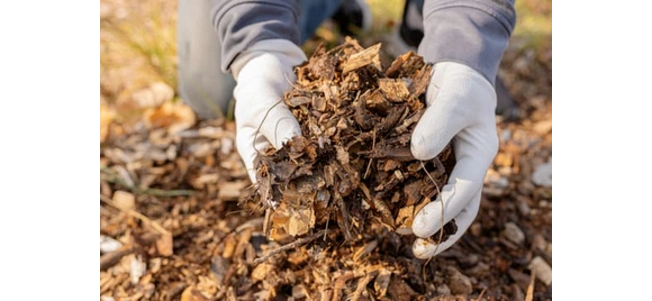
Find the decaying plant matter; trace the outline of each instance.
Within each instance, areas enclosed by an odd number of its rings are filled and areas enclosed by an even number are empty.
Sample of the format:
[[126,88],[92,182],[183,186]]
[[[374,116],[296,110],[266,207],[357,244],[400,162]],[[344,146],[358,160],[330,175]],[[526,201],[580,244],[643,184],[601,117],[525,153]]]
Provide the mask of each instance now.
[[[351,220],[354,240],[346,241],[337,220],[338,208],[331,202],[329,224],[317,221],[306,234],[271,240],[263,231],[264,216],[252,210],[263,203],[251,202],[242,207],[235,204],[250,180],[235,147],[235,124],[228,120],[195,121],[191,109],[180,102],[156,105],[135,124],[110,117],[100,147],[100,237],[100,300],[108,300],[470,300],[552,300],[552,186],[540,177],[543,170],[551,171],[552,143],[551,48],[523,49],[513,42],[505,55],[501,72],[519,105],[523,120],[518,122],[501,121],[497,123],[500,140],[499,152],[488,171],[477,218],[457,243],[430,261],[415,259],[410,250],[415,237],[401,235],[385,226],[373,206],[363,212],[370,220]],[[362,179],[372,195],[376,193],[368,182],[380,172],[375,158],[366,179]],[[353,216],[358,205],[362,200],[351,200],[349,211]],[[349,150],[350,162],[363,155]],[[102,88],[109,86],[111,78],[102,76]],[[433,162],[423,162],[429,172],[435,170]],[[280,204],[269,213],[283,212]],[[385,138],[376,136],[376,146]],[[398,207],[390,198],[386,204]],[[359,229],[362,237],[355,236]]]
[[[327,228],[339,230],[346,241],[354,240],[382,226],[402,234],[410,234],[414,215],[425,205],[436,198],[440,188],[445,184],[455,161],[450,145],[436,158],[423,162],[415,159],[410,152],[410,139],[414,128],[426,109],[425,94],[433,68],[415,53],[409,52],[399,57],[386,69],[382,68],[379,56],[380,43],[365,49],[354,40],[348,39],[345,43],[328,51],[320,46],[307,62],[294,68],[298,79],[291,90],[285,93],[283,100],[301,125],[302,136],[295,137],[278,150],[270,149],[256,159],[257,199],[267,211],[266,234],[273,239],[288,236],[302,236]],[[441,237],[439,233],[433,235],[433,240],[445,239],[457,229],[452,221],[446,228],[450,231]]]

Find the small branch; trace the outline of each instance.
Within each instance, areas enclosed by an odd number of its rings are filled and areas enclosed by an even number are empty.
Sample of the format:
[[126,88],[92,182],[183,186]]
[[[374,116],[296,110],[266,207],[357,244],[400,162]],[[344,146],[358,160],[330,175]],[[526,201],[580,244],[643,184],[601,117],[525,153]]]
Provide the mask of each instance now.
[[268,260],[275,255],[288,250],[291,249],[297,248],[303,245],[308,243],[313,240],[322,235],[325,235],[327,231],[326,230],[322,230],[317,232],[310,236],[298,239],[295,241],[282,246],[270,251],[269,253],[255,260],[253,263],[254,266],[262,263]]

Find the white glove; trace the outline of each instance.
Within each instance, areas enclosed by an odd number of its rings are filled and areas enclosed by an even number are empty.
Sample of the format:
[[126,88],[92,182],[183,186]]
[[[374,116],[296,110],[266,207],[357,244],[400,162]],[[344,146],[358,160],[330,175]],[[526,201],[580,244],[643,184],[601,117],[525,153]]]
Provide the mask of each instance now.
[[283,101],[283,93],[289,90],[296,79],[292,68],[307,60],[305,55],[301,49],[290,41],[281,39],[270,39],[257,42],[237,57],[231,65],[231,70],[237,84],[234,90],[234,97],[236,101],[234,114],[236,125],[236,143],[238,151],[245,164],[247,171],[252,182],[256,181],[254,166],[254,160],[258,152],[263,152],[271,145],[278,150],[284,142],[301,133],[300,126]]
[[[475,218],[479,208],[481,191],[485,175],[498,150],[498,141],[495,118],[496,98],[495,90],[488,80],[476,71],[466,65],[450,62],[435,63],[434,70],[426,96],[428,107],[415,129],[412,137],[411,150],[415,158],[422,160],[432,159],[441,152],[452,139],[456,163],[448,182],[442,189],[441,195],[434,201],[424,207],[415,217],[412,227],[413,233],[419,237],[414,243],[413,252],[416,257],[424,259],[434,256],[447,249],[457,241],[469,227]],[[441,229],[441,202],[442,198],[444,202],[444,224],[455,218],[458,231],[438,246],[420,238],[428,238]]]

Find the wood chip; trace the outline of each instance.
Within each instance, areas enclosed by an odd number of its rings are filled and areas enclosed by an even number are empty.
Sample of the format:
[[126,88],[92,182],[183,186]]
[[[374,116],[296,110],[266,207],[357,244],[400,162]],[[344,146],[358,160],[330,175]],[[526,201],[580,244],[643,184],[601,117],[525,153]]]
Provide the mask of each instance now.
[[381,70],[381,66],[379,54],[381,44],[379,43],[360,52],[354,54],[349,57],[345,63],[343,68],[342,73],[345,74],[365,66],[370,65],[374,66],[377,70]]
[[[553,287],[537,276],[529,283],[538,256],[551,267],[551,191],[543,177],[532,180],[537,166],[548,163],[552,155],[550,122],[551,106],[549,67],[549,53],[520,49],[517,55],[507,53],[500,74],[519,105],[520,122],[497,122],[500,139],[499,159],[489,167],[498,180],[490,188],[500,188],[499,194],[484,194],[477,216],[467,233],[456,244],[430,261],[415,260],[410,251],[414,237],[407,225],[410,211],[416,212],[437,195],[420,163],[409,156],[410,135],[425,110],[425,92],[432,69],[416,53],[405,53],[380,73],[373,62],[342,73],[350,57],[366,50],[352,39],[328,51],[324,46],[306,63],[296,67],[297,81],[284,99],[300,123],[304,136],[280,151],[282,159],[269,163],[267,186],[255,184],[242,188],[244,195],[237,197],[238,187],[228,187],[232,183],[250,183],[235,144],[235,123],[230,120],[202,120],[179,132],[172,119],[176,113],[159,111],[151,124],[141,122],[152,115],[140,114],[138,124],[128,124],[124,116],[113,117],[105,127],[107,137],[101,145],[101,234],[135,248],[125,256],[111,252],[101,253],[101,265],[109,260],[118,263],[101,266],[101,300],[270,300],[274,299],[337,300],[354,297],[363,300],[428,300],[433,298],[475,300],[494,299],[551,299]],[[422,162],[435,181],[445,183],[455,161],[449,148],[438,160]],[[316,222],[294,238],[284,230],[293,211],[312,210]],[[449,266],[471,279],[471,293],[451,296]],[[137,195],[133,206],[116,206],[112,198],[117,190]],[[524,242],[518,245],[504,235],[507,223],[512,223],[524,233]],[[107,94],[104,73],[101,92],[108,110],[118,114],[111,95]],[[392,231],[376,204],[385,204],[397,228]],[[266,223],[261,214],[266,211],[282,217],[275,223]],[[147,269],[132,269],[131,263],[141,257]],[[265,273],[254,270],[262,263],[273,267]],[[256,198],[257,188],[264,188],[267,197]],[[129,98],[130,91],[113,91],[122,98]],[[188,187],[195,188],[192,196],[183,193]],[[402,97],[403,89],[401,82],[407,87],[408,97]],[[269,234],[261,232],[266,227],[272,230]]]

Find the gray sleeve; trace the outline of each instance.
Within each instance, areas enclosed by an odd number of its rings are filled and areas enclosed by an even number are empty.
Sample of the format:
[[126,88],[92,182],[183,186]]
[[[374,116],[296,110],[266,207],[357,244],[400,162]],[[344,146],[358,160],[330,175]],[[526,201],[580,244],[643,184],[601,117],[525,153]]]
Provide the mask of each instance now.
[[514,7],[514,0],[440,0],[438,1],[426,1],[423,8],[424,22],[424,37],[419,46],[419,53],[429,62],[435,63],[445,61],[462,63],[478,71],[494,84],[502,56],[506,48],[515,24],[516,18]]
[[299,9],[297,1],[267,0],[248,1],[244,0],[222,0],[211,11],[213,25],[216,29],[222,46],[220,50],[221,60],[221,68],[223,72],[229,72],[231,64],[238,54],[247,49],[253,44],[261,40],[270,39],[286,39],[298,45],[300,41],[298,25],[298,17]]

